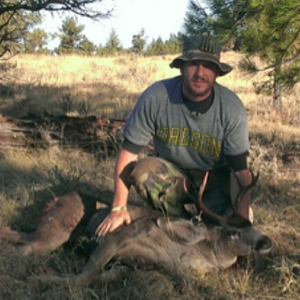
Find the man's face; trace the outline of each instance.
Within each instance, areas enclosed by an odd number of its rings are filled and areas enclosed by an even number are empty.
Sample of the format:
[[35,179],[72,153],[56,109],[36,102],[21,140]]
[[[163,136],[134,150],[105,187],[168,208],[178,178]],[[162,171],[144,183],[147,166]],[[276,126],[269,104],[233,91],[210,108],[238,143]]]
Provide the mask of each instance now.
[[208,97],[210,93],[218,75],[218,66],[212,63],[199,60],[190,61],[184,62],[182,67],[180,69],[181,73],[183,76],[183,92],[190,100],[195,101],[199,101],[203,100]]

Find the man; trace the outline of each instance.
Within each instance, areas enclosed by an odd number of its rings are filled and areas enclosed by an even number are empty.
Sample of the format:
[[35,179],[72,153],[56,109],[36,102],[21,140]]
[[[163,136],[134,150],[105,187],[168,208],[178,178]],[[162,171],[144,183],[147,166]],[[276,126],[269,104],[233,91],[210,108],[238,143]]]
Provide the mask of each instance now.
[[[111,212],[97,229],[97,235],[103,235],[124,224],[128,224],[132,221],[126,207],[130,186],[133,185],[144,200],[148,202],[153,208],[161,209],[171,215],[180,215],[188,213],[183,208],[188,199],[183,187],[183,181],[188,182],[189,193],[196,197],[198,188],[202,181],[205,171],[209,171],[209,179],[203,198],[203,203],[212,211],[219,214],[224,214],[239,191],[239,187],[235,178],[237,178],[242,186],[248,186],[251,181],[251,175],[247,167],[247,158],[249,146],[247,118],[245,109],[241,101],[236,94],[216,82],[217,77],[226,75],[232,70],[230,66],[220,61],[220,45],[210,36],[193,36],[185,39],[183,47],[183,54],[172,61],[170,68],[179,68],[181,75],[174,78],[163,80],[155,83],[145,90],[139,98],[131,114],[124,127],[124,141],[118,156],[115,169],[115,191]],[[236,209],[243,217],[248,218],[251,199],[249,190],[237,205]],[[156,157],[147,158],[137,161],[139,151],[153,139]],[[231,169],[235,174],[231,174]]]

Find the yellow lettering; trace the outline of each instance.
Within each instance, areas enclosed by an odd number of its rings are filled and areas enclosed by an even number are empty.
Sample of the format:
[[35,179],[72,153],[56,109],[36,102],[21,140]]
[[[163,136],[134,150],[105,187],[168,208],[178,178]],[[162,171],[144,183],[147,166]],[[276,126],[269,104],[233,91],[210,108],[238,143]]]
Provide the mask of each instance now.
[[202,136],[201,141],[200,152],[203,153],[208,153],[210,144],[210,136],[206,134],[205,134],[203,135]]
[[211,137],[207,134],[202,134],[197,131],[191,131],[189,127],[184,127],[181,131],[180,127],[173,127],[169,128],[165,126],[160,129],[158,134],[159,138],[170,146],[172,145],[177,146],[181,146],[188,147],[193,150],[197,150],[201,153],[208,154],[212,157],[220,158],[221,148],[222,143],[221,141]]
[[194,150],[196,150],[198,147],[200,142],[200,138],[201,136],[200,132],[194,131],[192,134],[190,141],[189,147]]
[[182,131],[181,139],[180,140],[180,144],[178,145],[183,146],[188,146],[190,137],[190,129],[186,127],[184,127]]
[[210,156],[214,156],[218,158],[219,158],[221,150],[221,141],[218,141],[214,138],[213,137],[212,141],[210,153]]
[[168,127],[164,127],[160,129],[159,134],[158,133],[159,138],[165,142],[168,140],[169,134],[169,129]]
[[168,143],[169,145],[173,144],[174,145],[178,145],[179,138],[180,134],[180,128],[178,127],[172,127],[170,131],[169,139]]

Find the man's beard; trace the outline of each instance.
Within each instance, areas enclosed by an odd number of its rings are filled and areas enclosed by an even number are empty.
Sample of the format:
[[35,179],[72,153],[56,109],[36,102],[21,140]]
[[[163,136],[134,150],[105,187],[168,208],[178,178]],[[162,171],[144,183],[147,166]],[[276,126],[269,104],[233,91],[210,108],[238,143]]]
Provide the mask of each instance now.
[[184,86],[188,93],[193,96],[196,97],[201,97],[207,94],[210,90],[212,86],[210,88],[210,84],[204,79],[201,79],[206,82],[204,83],[208,86],[204,89],[206,90],[198,91],[192,87],[191,81],[184,82]]
[[187,85],[186,87],[188,92],[190,92],[188,93],[195,97],[200,97],[206,95],[208,93],[210,89],[208,88],[200,92],[195,91],[190,85]]

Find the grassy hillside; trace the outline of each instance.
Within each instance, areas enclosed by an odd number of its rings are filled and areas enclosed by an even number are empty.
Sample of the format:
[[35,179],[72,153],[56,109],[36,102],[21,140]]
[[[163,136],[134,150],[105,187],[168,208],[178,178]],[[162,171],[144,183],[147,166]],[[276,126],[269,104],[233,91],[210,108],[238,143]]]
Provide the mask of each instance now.
[[[300,196],[300,86],[284,95],[282,112],[277,112],[271,107],[272,97],[254,94],[253,83],[262,79],[264,75],[248,77],[238,71],[236,67],[241,55],[232,52],[224,54],[222,60],[235,67],[234,71],[218,81],[235,91],[245,104],[248,114],[251,139],[251,154],[249,162],[253,169],[261,173],[259,184],[253,194],[254,203],[255,225],[273,238],[277,256],[251,257],[244,270],[231,270],[203,277],[186,274],[181,277],[176,275],[144,270],[123,271],[121,275],[110,280],[98,279],[87,289],[28,284],[26,277],[38,269],[49,266],[64,274],[79,271],[84,264],[84,259],[70,249],[64,248],[44,257],[20,258],[13,247],[4,241],[0,241],[0,300],[31,299],[103,299],[107,300],[124,299],[140,300],[151,299],[207,299],[211,300],[262,299],[300,299],[299,256]],[[177,75],[179,70],[169,69],[172,56],[148,58],[133,56],[106,58],[31,56],[15,57],[5,64],[15,67],[5,71],[6,88],[0,87],[0,115],[5,116],[23,116],[28,113],[43,115],[45,111],[55,115],[104,115],[117,118],[127,118],[138,96],[145,88],[156,80]],[[45,149],[13,149],[0,147],[0,226],[8,226],[29,231],[34,229],[40,211],[44,204],[56,195],[62,195],[70,191],[75,190],[98,196],[105,194],[110,199],[112,194],[114,156],[100,161],[95,154],[65,147]]]

